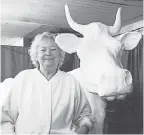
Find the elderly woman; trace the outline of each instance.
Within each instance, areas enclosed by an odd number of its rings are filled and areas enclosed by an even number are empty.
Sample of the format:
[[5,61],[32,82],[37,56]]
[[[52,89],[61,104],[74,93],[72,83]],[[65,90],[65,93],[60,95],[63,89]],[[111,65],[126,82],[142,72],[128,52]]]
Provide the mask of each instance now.
[[57,46],[55,42],[55,37],[51,34],[46,32],[36,36],[33,42],[29,51],[31,58],[32,62],[36,68],[22,71],[14,78],[14,82],[9,94],[4,103],[2,107],[1,128],[2,133],[8,133],[25,134],[23,133],[32,134],[51,134],[49,133],[62,134],[76,133],[80,134],[87,133],[92,126],[91,115],[91,110],[90,106],[82,89],[79,84],[72,76],[67,73],[60,71],[59,68],[62,64],[64,59],[64,52]]

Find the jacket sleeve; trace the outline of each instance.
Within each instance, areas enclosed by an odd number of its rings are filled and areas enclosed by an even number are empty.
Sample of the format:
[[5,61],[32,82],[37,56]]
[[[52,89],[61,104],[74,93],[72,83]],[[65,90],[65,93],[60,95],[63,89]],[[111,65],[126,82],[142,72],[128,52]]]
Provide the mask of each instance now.
[[77,87],[75,95],[75,120],[74,118],[75,123],[74,121],[75,125],[76,125],[80,127],[84,126],[85,124],[89,129],[90,131],[91,129],[93,124],[92,117],[92,111],[89,103],[86,96],[84,91],[78,83],[77,86]]
[[4,100],[3,104],[2,102],[1,111],[1,117],[0,121],[1,125],[1,133],[4,134],[14,134],[15,130],[15,123],[17,119],[18,115],[18,99],[19,91],[17,90],[19,90],[21,75],[22,77],[21,73],[19,76],[19,74],[14,78],[13,82],[14,81],[12,86],[11,87],[7,96]]

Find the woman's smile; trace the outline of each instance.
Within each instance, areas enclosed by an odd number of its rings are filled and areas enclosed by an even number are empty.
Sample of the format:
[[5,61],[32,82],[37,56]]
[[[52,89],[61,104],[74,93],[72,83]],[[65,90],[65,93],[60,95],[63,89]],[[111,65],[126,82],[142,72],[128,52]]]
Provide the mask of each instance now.
[[45,60],[55,60],[51,57],[47,57],[45,58],[43,59]]

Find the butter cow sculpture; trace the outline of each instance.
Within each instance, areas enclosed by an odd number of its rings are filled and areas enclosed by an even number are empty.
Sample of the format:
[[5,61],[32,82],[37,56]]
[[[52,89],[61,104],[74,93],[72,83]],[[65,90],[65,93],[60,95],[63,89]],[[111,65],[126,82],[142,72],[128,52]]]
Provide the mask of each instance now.
[[85,25],[78,24],[72,19],[67,5],[66,4],[65,9],[66,16],[68,23],[72,29],[82,34],[83,38],[78,37],[73,34],[65,33],[67,34],[59,34],[55,40],[59,47],[69,54],[76,52],[80,60],[80,67],[68,73],[73,75],[79,81],[81,85],[84,89],[88,99],[92,107],[93,115],[96,119],[97,122],[93,130],[93,133],[102,133],[103,123],[105,116],[105,108],[106,104],[102,97],[105,97],[107,100],[122,99],[130,92],[132,91],[132,78],[131,73],[127,70],[123,68],[119,58],[120,55],[123,50],[130,50],[136,47],[138,43],[141,38],[141,34],[137,32],[131,32],[123,34],[117,38],[112,36],[116,35],[120,31],[121,27],[121,8],[118,9],[115,22],[113,26],[108,26],[99,22],[95,22]]

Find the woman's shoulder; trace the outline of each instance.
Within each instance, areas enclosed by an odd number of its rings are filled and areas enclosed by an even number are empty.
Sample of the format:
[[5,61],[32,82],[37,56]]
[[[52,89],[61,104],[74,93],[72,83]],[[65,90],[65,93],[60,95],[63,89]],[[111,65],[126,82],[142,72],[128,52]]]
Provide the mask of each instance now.
[[79,83],[74,76],[67,72],[61,71],[60,71],[63,76],[64,76],[66,80],[68,80],[77,84],[79,84]]
[[15,78],[23,77],[31,74],[31,72],[32,74],[35,69],[26,69],[22,71],[17,74]]
[[64,76],[75,80],[75,79],[72,75],[67,72],[59,70],[60,73]]

